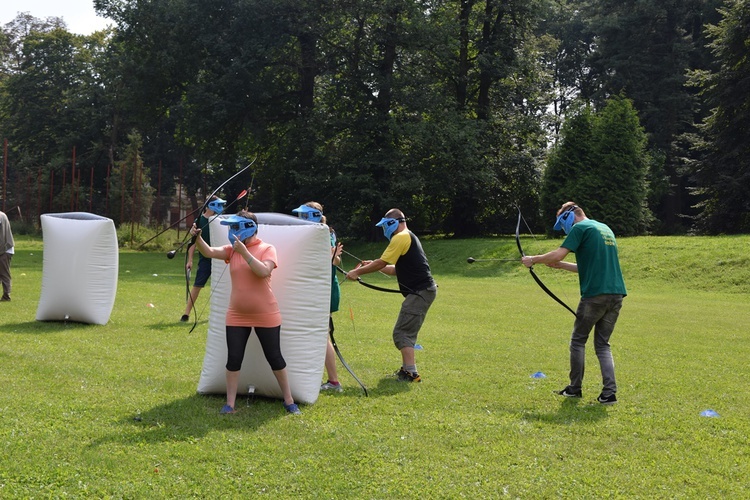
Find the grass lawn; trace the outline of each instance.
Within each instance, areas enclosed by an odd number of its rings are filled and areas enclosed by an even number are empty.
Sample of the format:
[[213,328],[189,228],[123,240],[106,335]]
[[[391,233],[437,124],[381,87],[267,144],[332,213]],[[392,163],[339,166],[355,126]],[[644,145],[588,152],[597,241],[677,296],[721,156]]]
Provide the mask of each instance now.
[[[750,375],[750,283],[749,236],[737,237],[643,237],[618,239],[628,293],[612,342],[619,384],[618,404],[606,407],[596,403],[601,378],[591,344],[582,400],[569,400],[551,394],[567,385],[569,335],[574,317],[542,292],[520,264],[505,262],[466,263],[466,258],[517,258],[514,238],[422,241],[441,289],[420,336],[417,363],[424,382],[403,384],[389,376],[401,363],[390,334],[401,296],[376,292],[352,283],[342,284],[342,310],[335,315],[337,340],[346,360],[369,388],[369,398],[340,366],[343,394],[322,394],[314,405],[302,405],[303,416],[287,416],[278,400],[238,400],[236,415],[218,415],[224,398],[195,393],[205,352],[208,288],[198,300],[202,317],[195,331],[178,321],[184,306],[185,290],[181,256],[168,261],[163,252],[121,251],[117,298],[110,322],[104,326],[34,321],[41,285],[43,244],[38,240],[20,237],[13,257],[13,302],[0,304],[0,498],[505,498],[750,498],[750,394],[745,385]],[[573,308],[579,293],[575,275],[537,266],[540,278]],[[379,256],[384,244],[346,246],[351,253],[368,259]],[[526,253],[539,253],[557,247],[559,240],[524,240]],[[368,274],[366,281],[392,287],[389,277]],[[353,267],[354,259],[345,256],[344,267]],[[700,416],[708,408],[720,416]]]

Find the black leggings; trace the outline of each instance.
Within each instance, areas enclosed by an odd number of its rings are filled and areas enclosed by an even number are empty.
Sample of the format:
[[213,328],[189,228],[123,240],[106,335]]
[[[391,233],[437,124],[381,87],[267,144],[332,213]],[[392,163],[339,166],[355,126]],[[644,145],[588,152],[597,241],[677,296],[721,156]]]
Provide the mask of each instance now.
[[229,371],[239,371],[241,367],[245,352],[246,345],[254,327],[263,350],[266,359],[273,371],[277,371],[285,368],[286,364],[280,349],[280,326],[268,328],[258,327],[226,326],[226,338],[228,353],[226,368]]

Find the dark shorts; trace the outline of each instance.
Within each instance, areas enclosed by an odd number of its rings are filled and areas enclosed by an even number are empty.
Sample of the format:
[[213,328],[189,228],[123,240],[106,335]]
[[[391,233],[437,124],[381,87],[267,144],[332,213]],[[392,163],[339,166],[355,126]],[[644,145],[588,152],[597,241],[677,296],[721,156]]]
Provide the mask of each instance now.
[[204,287],[208,280],[211,275],[211,259],[203,258],[199,258],[198,266],[195,278],[194,285],[196,287]]

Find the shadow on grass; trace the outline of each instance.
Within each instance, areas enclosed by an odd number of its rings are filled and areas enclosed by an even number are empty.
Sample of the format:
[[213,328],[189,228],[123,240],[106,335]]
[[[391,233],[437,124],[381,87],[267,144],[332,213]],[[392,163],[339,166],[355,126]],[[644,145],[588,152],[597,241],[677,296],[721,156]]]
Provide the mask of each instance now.
[[123,416],[119,422],[122,426],[122,430],[91,442],[90,447],[96,447],[110,443],[128,444],[139,443],[155,443],[169,441],[191,441],[202,437],[215,430],[240,430],[252,432],[272,420],[282,418],[300,418],[286,413],[280,400],[255,396],[252,400],[238,396],[235,406],[236,410],[234,414],[223,415],[218,412],[225,403],[225,397],[221,395],[207,395],[195,394],[188,397],[172,401],[146,410]]
[[403,382],[396,379],[395,376],[385,376],[380,379],[376,387],[372,390],[367,389],[371,397],[384,397],[406,392],[414,388],[420,384],[418,383]]
[[[342,393],[327,393],[321,390],[320,397],[324,398],[335,397],[366,397],[374,399],[391,396],[409,391],[413,384],[398,381],[394,376],[386,376],[381,378],[376,386],[366,385],[367,391],[367,397],[363,390],[349,374],[345,375],[351,380],[351,384],[347,383]],[[344,376],[340,374],[339,379]]]
[[73,321],[32,321],[30,322],[9,323],[3,324],[3,329],[11,333],[24,333],[22,334],[33,333],[41,334],[48,333],[54,333],[74,328],[76,329],[83,328],[95,328],[103,326]]
[[605,406],[598,403],[582,403],[580,399],[574,398],[565,398],[560,403],[558,410],[554,412],[548,413],[529,411],[525,411],[521,413],[522,420],[541,422],[560,425],[566,425],[584,423],[592,423],[608,417],[608,414]]
[[199,330],[203,324],[203,326],[208,325],[208,319],[198,319],[197,325],[192,318],[186,322],[179,321],[179,318],[173,321],[165,321],[158,323],[154,323],[147,325],[143,325],[148,329],[156,331],[169,330],[176,328],[183,328],[187,332],[194,328],[193,333]]

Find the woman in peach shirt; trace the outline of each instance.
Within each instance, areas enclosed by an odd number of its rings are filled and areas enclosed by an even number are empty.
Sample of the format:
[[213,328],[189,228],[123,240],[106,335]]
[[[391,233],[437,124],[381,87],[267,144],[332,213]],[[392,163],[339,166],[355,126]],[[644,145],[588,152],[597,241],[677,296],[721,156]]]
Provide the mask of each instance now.
[[209,247],[200,236],[200,230],[194,225],[190,233],[198,237],[196,241],[198,249],[204,256],[228,262],[232,283],[229,305],[226,316],[226,336],[228,355],[226,367],[227,395],[226,405],[220,410],[222,414],[234,413],[241,366],[247,342],[254,328],[265,356],[281,388],[286,411],[293,414],[301,413],[292,397],[287,375],[286,364],[280,349],[281,314],[271,287],[271,273],[277,266],[277,257],[275,247],[260,240],[257,235],[258,224],[255,214],[243,210],[222,220],[220,224],[229,226],[229,240],[231,244],[219,247]]

